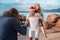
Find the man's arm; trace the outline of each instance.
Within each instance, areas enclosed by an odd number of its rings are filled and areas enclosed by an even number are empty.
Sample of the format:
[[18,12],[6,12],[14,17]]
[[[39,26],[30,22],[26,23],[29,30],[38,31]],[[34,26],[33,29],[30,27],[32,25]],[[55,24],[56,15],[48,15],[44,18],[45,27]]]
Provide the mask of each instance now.
[[15,19],[14,20],[14,27],[16,31],[23,35],[26,35],[27,31],[27,28],[26,27],[22,27],[19,21]]
[[29,26],[29,21],[27,17],[26,18],[25,26]]
[[46,33],[43,27],[41,27],[42,33],[43,31],[44,37],[48,38],[47,37]]

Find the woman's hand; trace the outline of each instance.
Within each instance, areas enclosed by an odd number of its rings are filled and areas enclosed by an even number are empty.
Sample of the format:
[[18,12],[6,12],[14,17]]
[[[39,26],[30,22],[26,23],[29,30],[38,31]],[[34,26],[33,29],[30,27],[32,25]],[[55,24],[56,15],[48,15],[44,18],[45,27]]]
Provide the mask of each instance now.
[[47,38],[46,32],[45,31],[43,27],[41,27],[42,33],[43,33],[45,38]]

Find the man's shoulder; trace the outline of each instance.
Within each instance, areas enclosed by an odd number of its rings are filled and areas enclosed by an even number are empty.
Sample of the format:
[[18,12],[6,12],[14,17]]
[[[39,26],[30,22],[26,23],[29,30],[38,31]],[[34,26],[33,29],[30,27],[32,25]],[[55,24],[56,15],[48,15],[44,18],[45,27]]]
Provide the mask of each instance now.
[[19,21],[15,18],[12,17],[8,18],[9,20],[14,21]]
[[0,17],[3,19],[9,21],[16,21],[18,19],[11,17]]

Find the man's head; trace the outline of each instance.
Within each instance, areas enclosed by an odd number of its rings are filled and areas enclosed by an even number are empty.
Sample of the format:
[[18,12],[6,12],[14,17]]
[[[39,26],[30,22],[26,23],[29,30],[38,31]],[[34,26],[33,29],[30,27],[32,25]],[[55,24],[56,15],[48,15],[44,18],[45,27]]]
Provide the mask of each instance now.
[[34,15],[35,11],[35,7],[33,6],[31,6],[30,9],[30,14],[33,15]]
[[11,12],[10,16],[11,14],[11,17],[15,17],[16,18],[19,14],[17,9],[13,8],[12,7],[9,11]]
[[17,9],[13,8],[12,8],[9,10],[4,12],[3,15],[7,15],[11,17],[18,18],[19,18],[19,14]]

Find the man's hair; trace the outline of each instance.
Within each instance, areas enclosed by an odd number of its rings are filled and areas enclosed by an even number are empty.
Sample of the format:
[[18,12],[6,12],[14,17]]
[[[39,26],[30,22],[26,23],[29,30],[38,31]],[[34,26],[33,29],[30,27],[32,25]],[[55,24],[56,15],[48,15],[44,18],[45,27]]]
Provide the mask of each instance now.
[[10,10],[12,18],[13,17],[16,15],[16,16],[19,15],[18,10],[14,8],[11,8]]
[[16,16],[20,15],[19,14],[17,9],[13,8],[12,8],[9,10],[4,12],[3,15],[8,15],[8,16],[16,18]]

